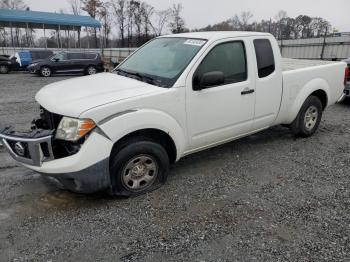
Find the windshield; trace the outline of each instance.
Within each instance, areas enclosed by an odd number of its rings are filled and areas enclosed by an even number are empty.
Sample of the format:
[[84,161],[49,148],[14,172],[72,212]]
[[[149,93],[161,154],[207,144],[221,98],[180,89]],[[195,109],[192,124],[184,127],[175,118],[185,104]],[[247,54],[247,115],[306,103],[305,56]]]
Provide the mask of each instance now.
[[141,81],[144,81],[156,85],[164,87],[171,87],[176,81],[186,67],[206,42],[205,40],[184,38],[175,38],[159,38],[152,41],[147,44],[132,55],[116,69],[116,73],[126,76],[135,78]]

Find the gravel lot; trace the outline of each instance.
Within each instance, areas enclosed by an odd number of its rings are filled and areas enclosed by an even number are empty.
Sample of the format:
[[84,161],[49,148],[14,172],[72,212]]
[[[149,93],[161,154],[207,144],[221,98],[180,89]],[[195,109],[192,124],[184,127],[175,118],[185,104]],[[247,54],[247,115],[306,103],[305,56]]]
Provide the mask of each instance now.
[[[70,193],[59,189],[42,177],[14,163],[0,147],[0,261],[189,261],[350,261],[350,180],[349,176],[350,114],[350,103],[330,107],[325,114],[319,130],[314,137],[307,139],[294,139],[287,128],[277,127],[247,138],[185,158],[173,166],[168,182],[164,187],[147,195],[128,199],[109,197],[103,194],[86,196]],[[70,77],[54,77],[45,79],[25,74],[16,73],[7,75],[0,75],[0,124],[18,124],[19,128],[24,128],[38,112],[33,96],[43,85]]]

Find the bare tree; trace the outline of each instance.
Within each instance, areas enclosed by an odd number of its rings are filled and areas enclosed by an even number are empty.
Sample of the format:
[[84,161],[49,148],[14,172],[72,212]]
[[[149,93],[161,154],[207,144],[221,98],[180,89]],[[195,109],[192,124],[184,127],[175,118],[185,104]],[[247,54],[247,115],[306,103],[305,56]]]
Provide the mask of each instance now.
[[239,15],[235,14],[233,18],[231,19],[231,23],[234,29],[234,30],[251,31],[252,29],[251,24],[249,23],[253,16],[251,12],[249,11],[244,11]]
[[[23,0],[1,0],[0,3],[0,8],[10,9],[14,9],[23,10],[27,9],[28,7]],[[21,29],[17,28],[15,28],[14,33],[16,34],[13,34],[13,31],[12,26],[10,30],[11,45],[14,46],[16,41],[16,45],[20,45],[20,37]],[[6,34],[7,35],[4,28],[4,38]]]
[[286,21],[287,16],[287,12],[283,10],[280,10],[276,16],[275,19],[276,19],[278,24],[277,32],[276,36],[277,35],[279,39],[283,39],[283,33]]
[[68,3],[70,7],[70,12],[71,10],[72,14],[77,15],[81,15],[82,7],[82,5],[81,0],[68,0]]
[[127,8],[127,4],[126,0],[112,0],[111,2],[112,8],[113,6],[114,13],[116,17],[116,22],[119,28],[120,37],[121,41],[121,46],[124,46],[125,42],[125,32],[126,24]]
[[241,14],[241,24],[242,30],[251,30],[250,25],[249,23],[252,18],[253,18],[253,14],[249,11],[243,11]]
[[134,1],[132,0],[127,2],[127,22],[126,20],[127,26],[127,41],[128,47],[130,47],[132,42],[134,26],[134,15],[138,5],[141,4],[137,1]]
[[[99,0],[82,0],[82,10],[86,11],[91,17],[95,19],[99,13],[99,9],[101,8],[102,4],[103,3]],[[98,45],[97,30],[98,29],[94,28],[95,47],[99,46]]]
[[142,11],[143,13],[141,2],[139,1],[133,1],[135,6],[133,20],[134,20],[134,24],[136,28],[137,40],[137,44],[139,45],[141,44],[142,30]]
[[156,11],[155,14],[153,23],[151,23],[151,25],[155,35],[158,36],[162,35],[164,29],[169,22],[170,14],[171,16],[171,10],[169,9],[165,9],[167,10]]
[[171,20],[169,24],[170,28],[172,33],[178,33],[185,32],[186,30],[185,26],[185,22],[181,15],[183,8],[182,4],[178,3],[179,4],[174,4],[171,9]]
[[154,13],[154,7],[150,5],[145,2],[143,2],[141,6],[141,11],[144,29],[144,34],[147,42],[147,39],[148,41],[150,27],[152,27],[151,23],[151,19]]
[[23,0],[1,0],[0,3],[0,8],[13,9],[17,9],[24,10],[28,7],[27,6]]
[[99,13],[99,17],[103,22],[102,21],[103,37],[103,45],[106,47],[110,46],[109,45],[109,36],[111,32],[112,25],[111,24],[110,14],[109,10],[110,6],[110,3],[106,2],[108,3],[103,3],[100,9]]

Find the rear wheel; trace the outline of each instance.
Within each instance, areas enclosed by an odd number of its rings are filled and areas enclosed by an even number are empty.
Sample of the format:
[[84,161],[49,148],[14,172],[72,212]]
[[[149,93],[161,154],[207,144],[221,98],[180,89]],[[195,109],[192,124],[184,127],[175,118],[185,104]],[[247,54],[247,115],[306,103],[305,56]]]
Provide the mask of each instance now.
[[293,132],[296,136],[305,137],[309,137],[313,135],[317,130],[320,123],[322,117],[323,109],[322,104],[319,98],[315,96],[311,96],[306,99],[297,117],[294,121],[291,126]]
[[92,66],[89,66],[86,70],[87,75],[93,75],[97,73],[97,71],[96,67]]
[[0,73],[3,74],[7,74],[9,71],[9,67],[5,65],[0,65]]
[[50,77],[52,74],[52,72],[50,68],[45,66],[43,66],[40,70],[40,75],[44,77]]
[[152,141],[142,140],[131,140],[130,142],[112,157],[111,168],[111,177],[114,194],[120,195],[133,196],[143,194],[159,187],[164,182],[165,182],[169,167],[169,159],[166,150],[160,145]]

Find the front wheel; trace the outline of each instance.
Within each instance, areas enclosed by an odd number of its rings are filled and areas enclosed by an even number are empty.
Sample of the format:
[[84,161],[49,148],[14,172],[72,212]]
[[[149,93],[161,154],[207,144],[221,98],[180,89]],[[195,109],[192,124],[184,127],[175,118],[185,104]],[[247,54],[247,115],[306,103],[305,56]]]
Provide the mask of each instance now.
[[52,72],[50,68],[45,66],[41,68],[40,71],[40,75],[44,77],[50,77],[52,74]]
[[9,67],[5,65],[1,65],[0,68],[0,73],[3,74],[7,74],[9,71]]
[[317,130],[320,123],[322,117],[323,109],[322,104],[319,98],[315,96],[311,96],[306,99],[297,117],[294,121],[291,126],[293,132],[296,136],[305,137],[309,137],[313,135]]
[[163,183],[165,182],[169,168],[169,159],[166,150],[160,145],[152,141],[144,140],[132,140],[116,154],[112,156],[111,171],[110,169],[113,192],[118,195],[133,196],[143,194],[159,187]]

